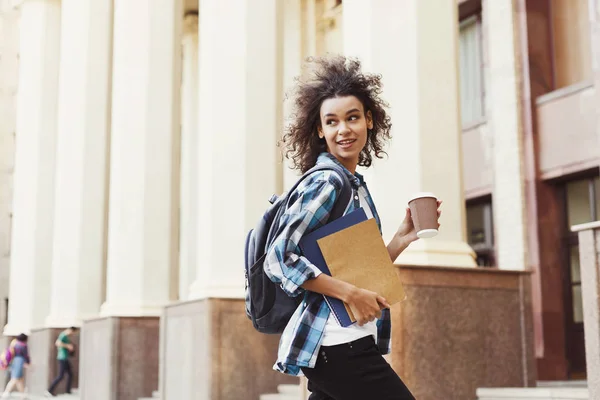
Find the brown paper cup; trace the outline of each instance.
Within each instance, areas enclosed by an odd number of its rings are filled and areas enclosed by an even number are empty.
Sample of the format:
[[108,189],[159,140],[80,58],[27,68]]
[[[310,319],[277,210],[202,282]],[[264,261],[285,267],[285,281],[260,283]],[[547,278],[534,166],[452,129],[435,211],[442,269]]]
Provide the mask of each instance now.
[[413,222],[419,238],[432,238],[438,234],[437,197],[431,193],[423,192],[414,195],[408,202],[411,212]]

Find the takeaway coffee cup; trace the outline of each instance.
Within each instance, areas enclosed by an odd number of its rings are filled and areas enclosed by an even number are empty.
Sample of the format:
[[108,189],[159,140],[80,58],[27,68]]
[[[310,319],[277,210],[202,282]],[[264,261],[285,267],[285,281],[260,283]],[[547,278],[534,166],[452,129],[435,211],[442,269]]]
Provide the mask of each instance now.
[[432,238],[438,234],[437,198],[434,194],[426,192],[421,192],[413,195],[408,203],[410,208],[413,221],[418,238]]

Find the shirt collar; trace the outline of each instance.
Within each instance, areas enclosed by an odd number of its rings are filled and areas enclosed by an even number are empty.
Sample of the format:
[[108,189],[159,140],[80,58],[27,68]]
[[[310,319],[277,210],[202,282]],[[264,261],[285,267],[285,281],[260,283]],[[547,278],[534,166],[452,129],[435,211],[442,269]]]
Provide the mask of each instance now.
[[335,164],[339,166],[343,169],[351,183],[357,187],[358,187],[364,184],[364,177],[356,171],[354,175],[341,164],[334,156],[327,152],[319,153],[316,164]]

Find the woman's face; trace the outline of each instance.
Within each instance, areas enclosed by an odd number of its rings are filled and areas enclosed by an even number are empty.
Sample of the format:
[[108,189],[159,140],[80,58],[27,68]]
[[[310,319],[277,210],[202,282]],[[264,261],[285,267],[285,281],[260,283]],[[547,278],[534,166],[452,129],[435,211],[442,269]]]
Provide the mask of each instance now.
[[364,107],[360,100],[354,96],[344,96],[331,98],[323,101],[320,111],[320,116],[321,126],[318,131],[319,137],[325,139],[327,146],[327,151],[331,154],[351,172],[354,173],[359,160],[359,156],[366,144],[368,136],[368,130],[373,128],[372,116],[370,110],[365,113]]

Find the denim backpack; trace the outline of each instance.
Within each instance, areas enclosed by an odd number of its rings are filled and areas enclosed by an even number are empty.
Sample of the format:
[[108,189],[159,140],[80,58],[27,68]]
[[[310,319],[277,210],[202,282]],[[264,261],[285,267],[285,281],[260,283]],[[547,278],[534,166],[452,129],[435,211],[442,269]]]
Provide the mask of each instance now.
[[281,289],[280,285],[271,281],[264,271],[264,264],[267,253],[274,239],[274,235],[279,227],[280,219],[288,207],[290,194],[294,192],[301,181],[316,171],[331,170],[339,175],[343,183],[341,192],[334,205],[329,217],[330,221],[343,216],[346,209],[352,198],[353,190],[343,168],[334,164],[326,165],[317,165],[306,172],[284,196],[274,196],[269,200],[271,204],[254,229],[250,230],[247,236],[245,246],[245,284],[246,314],[252,322],[255,329],[261,333],[272,334],[282,333],[289,320],[301,302],[303,296],[290,297]]

